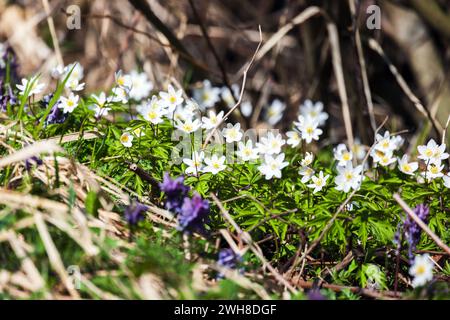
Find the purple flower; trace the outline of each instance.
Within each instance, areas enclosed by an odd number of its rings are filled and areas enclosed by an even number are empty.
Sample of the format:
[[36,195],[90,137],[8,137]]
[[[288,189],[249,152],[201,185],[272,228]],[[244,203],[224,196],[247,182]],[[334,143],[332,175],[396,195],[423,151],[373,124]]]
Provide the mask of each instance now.
[[[411,263],[414,259],[413,251],[415,251],[417,245],[420,240],[421,232],[422,230],[416,222],[408,215],[406,218],[404,225],[405,238],[408,243],[408,254]],[[429,212],[429,208],[423,204],[418,204],[414,209],[414,213],[425,223],[427,223]]]
[[321,293],[319,289],[310,289],[307,294],[308,300],[327,300],[327,298]]
[[0,78],[0,111],[5,112],[7,111],[7,105],[9,104],[12,106],[16,104],[17,104],[17,99],[12,90],[10,85],[8,84],[4,87],[2,78],[1,80]]
[[126,209],[124,213],[126,221],[127,221],[130,226],[135,226],[140,221],[144,219],[144,217],[143,213],[148,210],[148,207],[136,201],[130,204]]
[[34,165],[38,166],[43,164],[43,161],[39,158],[36,156],[32,156],[32,157],[25,160],[25,167],[27,171],[30,171],[33,165]]
[[[60,102],[58,100],[53,106],[46,120],[45,124],[46,126],[52,124],[58,124],[62,123],[66,120],[68,115],[63,113],[63,112],[58,106]],[[49,94],[49,95],[44,96],[42,100],[40,102],[42,108],[46,109],[51,100],[53,96],[53,94]]]
[[185,232],[192,232],[196,231],[200,233],[205,233],[204,225],[207,221],[206,222],[209,212],[209,205],[208,201],[202,199],[199,194],[195,193],[192,198],[185,197],[178,218],[179,225],[178,229]]
[[[218,261],[217,262],[220,266],[231,269],[235,269],[240,262],[242,261],[242,257],[238,254],[236,254],[231,248],[228,248],[220,250],[218,257]],[[224,275],[221,273],[219,273],[218,276],[219,279],[223,278]]]
[[10,82],[13,83],[17,82],[18,76],[17,72],[18,66],[15,54],[13,50],[9,45],[4,52],[2,56],[0,56],[0,81],[3,81],[6,77],[8,63],[9,65],[9,74]]
[[236,267],[238,263],[241,259],[240,255],[236,254],[231,248],[225,248],[227,249],[222,249],[219,253],[218,260],[218,264],[221,266],[226,267],[232,269],[236,268]]
[[[416,222],[408,215],[407,215],[403,223],[398,225],[396,234],[395,235],[394,242],[397,246],[397,254],[401,248],[401,236],[402,234],[407,243],[408,247],[408,255],[411,265],[414,260],[414,252],[418,243],[419,243],[422,230]],[[414,212],[424,223],[428,224],[429,208],[424,204],[419,204],[414,208]]]
[[189,187],[184,185],[184,177],[182,176],[172,180],[167,172],[164,175],[163,182],[159,184],[161,191],[165,192],[166,198],[165,208],[175,214],[179,214],[182,209],[184,199],[189,191]]

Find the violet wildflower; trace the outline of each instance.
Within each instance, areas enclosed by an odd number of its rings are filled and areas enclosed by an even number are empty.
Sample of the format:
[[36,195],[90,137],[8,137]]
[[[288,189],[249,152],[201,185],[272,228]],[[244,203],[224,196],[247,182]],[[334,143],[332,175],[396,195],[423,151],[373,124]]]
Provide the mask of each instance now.
[[241,260],[242,259],[240,255],[235,253],[231,248],[228,248],[220,250],[218,257],[218,263],[220,266],[232,269],[236,268],[237,265]]
[[17,68],[18,70],[18,65],[15,53],[11,47],[0,43],[0,82],[7,78],[8,67],[9,69],[9,78],[11,83],[17,82],[18,77]]
[[209,212],[209,205],[208,201],[202,199],[199,194],[195,193],[192,198],[185,197],[178,218],[179,225],[178,229],[185,232],[192,232],[196,231],[200,233],[204,233],[205,231],[204,226],[207,221],[207,219]]
[[[420,239],[422,229],[419,226],[409,215],[406,218],[404,225],[405,238],[408,243],[408,255],[411,262],[413,262],[414,258],[413,251],[415,251],[417,245]],[[418,204],[414,209],[414,213],[425,223],[427,223],[429,212],[429,208],[423,204]]]
[[[45,122],[45,126],[52,124],[59,124],[65,122],[68,116],[68,114],[64,114],[62,108],[61,110],[58,106],[60,102],[58,100],[53,106]],[[53,94],[49,94],[49,95],[44,96],[42,100],[40,102],[42,108],[46,109],[51,100],[53,96]]]
[[327,300],[327,298],[321,293],[319,289],[315,288],[317,289],[313,289],[309,290],[307,294],[308,300],[316,300],[320,301],[323,300]]
[[[236,253],[230,248],[228,248],[220,250],[218,257],[218,262],[217,260],[218,265],[229,269],[235,269],[239,266],[237,265],[242,262],[242,256]],[[220,272],[217,277],[218,279],[222,279],[225,275]],[[243,272],[243,268],[238,271]]]
[[136,201],[132,203],[125,209],[124,215],[126,220],[130,226],[136,226],[138,222],[143,220],[145,218],[144,217],[143,213],[148,210],[148,207]]
[[4,87],[2,78],[1,80],[0,78],[0,111],[5,112],[7,111],[7,108],[8,104],[12,106],[16,104],[17,104],[17,99],[12,90],[10,85],[8,84]]
[[[416,222],[408,215],[407,216],[404,221],[398,225],[397,230],[394,237],[394,242],[397,246],[397,255],[401,249],[402,236],[406,241],[408,245],[408,255],[411,265],[414,260],[414,252],[418,243],[419,243],[422,230]],[[424,204],[419,204],[414,208],[414,212],[424,223],[428,224],[429,208]]]
[[32,156],[32,157],[25,160],[25,167],[27,171],[30,171],[33,166],[34,165],[38,166],[43,164],[43,161],[39,158],[36,156]]
[[189,187],[184,185],[184,178],[185,177],[181,176],[175,179],[170,178],[169,174],[166,172],[164,175],[163,182],[159,184],[161,191],[166,192],[166,199],[165,208],[175,214],[179,214],[182,210],[183,203],[186,196],[189,191]]

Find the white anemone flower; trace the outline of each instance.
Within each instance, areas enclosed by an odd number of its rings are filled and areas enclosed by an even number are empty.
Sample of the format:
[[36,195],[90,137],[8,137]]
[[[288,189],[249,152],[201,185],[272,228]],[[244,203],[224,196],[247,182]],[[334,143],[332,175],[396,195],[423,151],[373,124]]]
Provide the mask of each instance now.
[[172,85],[168,84],[168,90],[167,92],[161,91],[159,94],[161,98],[161,102],[168,108],[168,114],[170,114],[174,112],[177,106],[181,105],[184,101],[183,94],[182,90],[175,90]]
[[204,80],[201,88],[195,89],[193,91],[193,96],[194,98],[198,103],[202,110],[209,108],[214,107],[216,103],[220,100],[220,96],[221,90],[222,89],[215,87],[214,88],[209,80]]
[[62,96],[60,97],[58,107],[59,108],[63,110],[63,113],[72,113],[74,109],[78,106],[79,96],[74,94],[72,91],[69,96],[67,98]]
[[259,155],[258,153],[258,149],[253,147],[253,141],[249,139],[245,144],[242,142],[238,142],[238,151],[236,151],[236,155],[241,159],[244,161],[250,161],[258,159]]
[[388,166],[396,162],[398,160],[393,156],[393,152],[391,151],[387,151],[389,152],[384,153],[380,158],[378,162],[380,165],[384,166]]
[[39,83],[39,78],[38,76],[34,76],[30,78],[30,80],[24,78],[21,80],[21,84],[17,84],[16,87],[20,90],[19,94],[22,96],[25,95],[25,94],[28,89],[28,95],[27,97],[37,94],[41,93],[45,87],[45,84]]
[[447,188],[450,188],[450,174],[448,173],[442,177],[444,182],[444,186]]
[[201,122],[197,119],[191,120],[193,119],[186,119],[185,121],[177,120],[175,125],[177,129],[189,134],[194,132],[198,130],[201,126]]
[[72,91],[80,91],[84,89],[85,85],[85,83],[81,83],[80,80],[73,78],[74,79],[70,79],[67,81],[65,86]]
[[399,170],[405,174],[409,175],[413,175],[416,170],[417,172],[418,166],[418,162],[409,162],[409,158],[407,154],[403,155],[401,159],[398,159],[398,166]]
[[285,133],[288,138],[286,143],[292,147],[293,148],[297,147],[300,143],[301,141],[301,137],[300,133],[294,130],[293,131],[289,131]]
[[422,255],[416,255],[412,266],[409,271],[410,275],[414,277],[412,283],[413,287],[419,287],[424,285],[433,279],[433,269],[434,267],[433,262],[430,261],[430,257],[427,253]]
[[449,156],[449,154],[445,152],[446,146],[445,144],[438,145],[435,141],[434,139],[430,139],[427,145],[422,145],[417,147],[419,154],[418,158],[423,160],[427,163],[441,164],[440,163],[441,161],[447,159]]
[[365,146],[361,144],[360,140],[357,138],[356,137],[353,146],[351,150],[355,156],[357,160],[362,160],[364,159],[366,155],[366,151]]
[[307,185],[307,187],[315,189],[313,191],[314,194],[322,190],[326,185],[327,180],[329,177],[329,175],[324,176],[324,175],[323,171],[320,171],[318,175],[319,176],[314,176],[314,175],[311,177],[312,183]]
[[165,116],[167,112],[167,110],[161,106],[157,104],[155,105],[151,103],[147,106],[147,108],[143,110],[141,114],[144,119],[150,122],[155,125],[159,124],[163,122],[163,116]]
[[108,100],[105,93],[101,92],[98,96],[94,94],[91,96],[95,102],[96,103],[88,107],[95,112],[95,117],[98,118],[102,116],[107,116],[109,111],[112,109],[108,107],[106,107]]
[[204,152],[200,152],[200,153],[196,151],[192,154],[192,158],[184,158],[183,161],[188,167],[185,169],[185,173],[188,174],[194,175],[198,175],[203,169]]
[[124,104],[126,104],[128,101],[128,91],[125,89],[121,87],[116,87],[112,89],[112,94],[110,98],[112,102],[120,102]]
[[248,100],[244,100],[240,105],[240,109],[243,116],[248,117],[252,114],[253,110],[253,106],[251,102]]
[[131,76],[123,73],[122,70],[118,70],[115,74],[115,82],[117,85],[118,86],[128,91],[131,90],[132,84]]
[[348,161],[345,166],[341,166],[337,167],[338,174],[335,179],[335,183],[336,185],[335,189],[346,193],[350,191],[350,189],[358,190],[363,179],[362,172],[363,169],[361,165],[357,166],[354,169],[351,161]]
[[374,147],[374,149],[378,150],[384,153],[387,153],[392,152],[396,150],[396,144],[394,139],[391,139],[391,135],[390,135],[389,131],[385,131],[384,135],[381,135],[377,133],[375,139],[376,143]]
[[214,128],[219,124],[220,124],[222,120],[224,115],[224,111],[222,111],[217,114],[213,111],[211,109],[208,113],[208,116],[210,117],[202,117],[202,128],[207,129],[205,130],[210,130]]
[[271,126],[275,125],[282,119],[283,113],[286,108],[286,104],[282,102],[278,99],[274,99],[268,108],[266,112],[266,120]]
[[261,137],[261,142],[256,143],[256,146],[261,154],[279,154],[281,151],[282,146],[284,145],[286,141],[282,138],[281,134],[274,135],[273,132],[269,131],[266,137]]
[[130,72],[131,89],[130,87],[129,94],[130,98],[135,100],[138,101],[149,96],[150,93],[153,88],[153,84],[148,78],[147,74],[144,72],[139,73],[138,71],[134,70]]
[[285,155],[283,152],[275,157],[271,155],[267,154],[265,155],[263,165],[262,163],[259,167],[258,165],[258,170],[264,175],[266,180],[270,180],[274,177],[279,179],[280,177],[281,179],[282,174],[281,170],[288,165],[288,164],[289,163],[284,161]]
[[132,142],[134,137],[133,136],[133,135],[128,132],[124,132],[121,136],[120,138],[120,142],[121,142],[123,146],[128,148],[132,146]]
[[318,125],[320,126],[324,125],[329,116],[326,112],[323,112],[323,103],[319,101],[315,103],[308,99],[307,98],[301,106],[300,104],[299,110],[300,114],[306,118],[308,117],[314,121],[317,121]]
[[324,132],[319,128],[318,127],[319,123],[315,120],[311,118],[307,117],[308,118],[304,118],[304,120],[302,124],[299,128],[301,132],[301,138],[305,140],[307,144],[311,143],[314,140],[318,141],[320,135]]
[[302,176],[301,181],[304,184],[308,182],[315,173],[315,171],[310,167],[306,166],[302,166],[299,171],[298,173]]
[[236,84],[232,84],[231,88],[233,92],[231,92],[229,88],[225,86],[221,88],[221,97],[223,101],[224,101],[228,108],[232,108],[238,100],[239,94],[239,86]]
[[439,164],[432,163],[427,166],[427,170],[426,171],[421,173],[424,178],[428,181],[434,180],[434,179],[443,177],[444,175],[445,174],[441,171],[444,169],[444,165],[439,163]]
[[306,152],[305,156],[304,157],[301,161],[301,165],[304,166],[308,166],[313,163],[314,157],[313,153],[309,152]]
[[211,158],[205,158],[204,161],[206,165],[203,169],[203,172],[209,172],[213,174],[214,175],[222,171],[226,168],[225,161],[226,160],[225,156],[218,157],[215,153]]
[[348,161],[352,161],[353,157],[353,153],[352,152],[347,150],[347,148],[345,144],[339,144],[334,150],[334,157],[338,162],[338,166],[345,166]]
[[243,135],[242,131],[241,130],[240,123],[236,123],[235,125],[228,123],[226,128],[223,129],[222,133],[225,138],[227,143],[237,142],[241,140]]
[[64,68],[64,72],[62,78],[65,79],[69,73],[70,71],[70,75],[68,79],[71,80],[75,79],[79,81],[83,78],[84,74],[84,69],[82,65],[78,62],[73,62],[75,63],[70,64],[65,67]]

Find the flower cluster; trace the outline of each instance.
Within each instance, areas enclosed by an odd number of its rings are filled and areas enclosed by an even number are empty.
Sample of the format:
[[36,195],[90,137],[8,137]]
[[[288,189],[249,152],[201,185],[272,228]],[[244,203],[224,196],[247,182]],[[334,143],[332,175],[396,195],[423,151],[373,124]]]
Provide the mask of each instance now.
[[17,103],[17,99],[9,85],[5,85],[4,86],[3,81],[0,77],[0,111],[2,112],[6,112],[7,110],[8,105],[13,106]]
[[136,201],[133,201],[126,209],[124,213],[125,219],[128,223],[130,226],[134,226],[138,224],[138,222],[143,220],[145,218],[144,217],[143,213],[147,211],[148,207]]
[[[230,269],[236,269],[238,265],[238,264],[242,262],[242,256],[237,253],[232,249],[230,248],[220,249],[218,256],[218,258],[217,262],[219,266]],[[218,279],[223,278],[223,274],[219,272],[218,277]]]
[[5,44],[0,43],[0,81],[4,81],[6,79],[8,70],[9,70],[9,78],[11,82],[15,82],[18,78],[17,73],[18,65],[17,61],[16,56],[11,47]]
[[[408,255],[412,265],[414,258],[413,252],[415,251],[416,247],[419,242],[422,230],[416,222],[415,222],[408,214],[403,223],[398,226],[394,241],[397,245],[397,250],[401,250],[401,236],[403,236],[407,243],[408,247]],[[414,212],[423,222],[427,224],[430,210],[427,206],[423,204],[419,204],[414,208]]]
[[178,230],[189,233],[194,232],[204,233],[205,229],[204,227],[209,214],[209,204],[207,200],[202,199],[200,195],[196,193],[191,197],[188,197],[189,187],[184,185],[184,177],[179,177],[175,179],[170,178],[169,174],[165,173],[163,181],[160,185],[160,190],[166,193],[166,203],[165,205],[166,209],[170,211],[176,215],[178,220]]

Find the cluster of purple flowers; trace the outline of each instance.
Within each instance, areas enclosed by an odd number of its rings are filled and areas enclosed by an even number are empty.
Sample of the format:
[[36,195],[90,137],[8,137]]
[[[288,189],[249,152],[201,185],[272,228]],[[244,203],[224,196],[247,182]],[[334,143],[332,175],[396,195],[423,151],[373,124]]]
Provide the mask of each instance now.
[[4,63],[0,64],[0,79],[2,82],[6,78],[8,70],[7,68],[9,67],[9,78],[11,83],[13,83],[17,82],[18,78],[18,72],[17,74],[18,65],[17,61],[16,56],[12,48],[8,46],[4,52],[0,59]]
[[241,256],[236,253],[230,248],[228,248],[220,250],[218,257],[218,263],[220,266],[232,269],[236,268],[237,264],[241,261]]
[[5,85],[3,84],[3,80],[0,76],[0,111],[5,112],[7,111],[7,106],[8,104],[12,106],[16,104],[17,104],[17,98],[14,94],[9,84]]
[[[397,231],[395,235],[394,242],[397,246],[397,250],[400,251],[401,247],[401,240],[402,234],[408,245],[408,255],[411,265],[414,260],[414,254],[413,254],[420,239],[421,234],[422,230],[416,222],[408,215],[407,216],[403,223],[398,225]],[[425,204],[419,204],[414,208],[414,212],[424,223],[428,223],[429,209]]]
[[[236,269],[238,266],[242,261],[242,256],[237,253],[236,253],[230,248],[220,249],[218,256],[218,260],[217,261],[218,265],[227,268],[232,269]],[[223,273],[219,273],[217,277],[220,279],[224,277]],[[239,270],[241,273],[245,270],[241,269]]]
[[169,174],[165,173],[162,184],[161,182],[160,187],[161,191],[165,192],[166,196],[165,208],[176,215],[179,223],[178,230],[189,233],[194,232],[205,233],[205,225],[210,211],[209,202],[203,199],[200,195],[195,192],[191,199],[188,195],[190,188],[184,184],[184,177],[179,177],[175,179],[170,178]]
[[143,220],[144,219],[144,215],[143,213],[147,211],[148,207],[136,201],[133,201],[125,210],[124,214],[126,220],[130,226],[134,226],[138,224],[138,222]]
[[[66,120],[68,115],[63,113],[62,109],[59,108],[58,105],[61,101],[57,101],[53,106],[45,122],[46,125],[54,124],[58,124],[62,123]],[[40,102],[42,108],[46,109],[51,100],[53,96],[53,94],[49,94],[43,97],[43,98]]]

